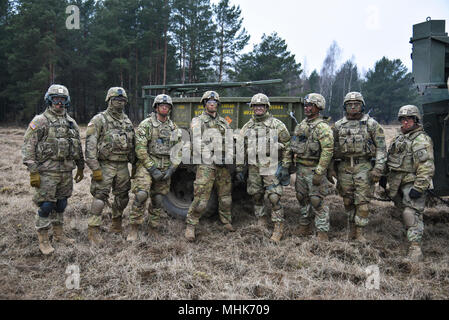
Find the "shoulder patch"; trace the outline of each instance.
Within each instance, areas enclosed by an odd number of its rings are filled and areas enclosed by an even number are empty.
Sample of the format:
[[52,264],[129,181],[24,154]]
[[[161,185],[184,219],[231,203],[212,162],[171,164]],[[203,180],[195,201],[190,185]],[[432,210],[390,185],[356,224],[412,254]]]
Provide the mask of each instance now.
[[37,125],[34,120],[32,120],[29,125],[29,127],[33,130],[35,130],[37,127]]

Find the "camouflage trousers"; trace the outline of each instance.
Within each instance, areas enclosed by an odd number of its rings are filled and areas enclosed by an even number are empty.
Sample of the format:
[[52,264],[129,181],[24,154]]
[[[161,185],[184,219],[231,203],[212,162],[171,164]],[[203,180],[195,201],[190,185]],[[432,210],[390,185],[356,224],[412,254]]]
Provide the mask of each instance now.
[[[149,222],[152,227],[157,227],[159,224],[162,211],[162,204],[157,201],[156,196],[161,195],[163,196],[169,193],[171,180],[170,179],[162,181],[153,181],[151,175],[140,162],[137,166],[136,175],[132,183],[132,192],[135,194],[140,191],[144,191],[152,199],[148,207],[149,218]],[[134,199],[129,218],[129,223],[132,224],[142,225],[144,221],[144,214],[147,200],[139,204],[140,203]],[[159,169],[163,172],[169,168],[168,167]]]
[[[114,201],[112,205],[112,218],[122,217],[124,209],[125,209],[129,201],[129,197],[128,192],[130,191],[131,185],[128,166],[128,162],[100,161],[100,166],[102,173],[103,181],[96,181],[92,180],[91,183],[90,191],[94,198],[99,199],[106,203],[108,200],[111,189],[114,196]],[[102,214],[96,214],[90,212],[88,221],[88,225],[94,227],[100,226],[102,221]]]
[[352,166],[350,161],[346,160],[339,163],[338,166],[338,180],[337,189],[339,193],[343,198],[346,213],[351,223],[355,221],[355,225],[359,227],[364,227],[369,223],[368,212],[368,205],[374,194],[374,183],[370,180],[369,173],[372,169],[372,166],[369,160],[361,159],[358,161],[354,161],[353,166]]
[[314,174],[315,167],[308,167],[298,164],[297,165],[296,181],[295,184],[296,196],[300,205],[300,225],[310,225],[313,219],[317,230],[323,232],[329,232],[329,207],[324,204],[324,199],[328,194],[331,188],[330,184],[327,180],[326,175],[323,175],[321,183],[319,186],[314,186],[312,182]]
[[419,199],[411,199],[409,196],[409,192],[413,187],[413,183],[410,183],[400,186],[399,192],[392,198],[396,208],[402,212],[403,219],[407,230],[407,237],[408,241],[421,243],[424,230],[423,215],[425,207],[426,199],[426,194],[422,195]]
[[[248,170],[247,191],[249,195],[253,197],[255,214],[256,217],[263,217],[266,213],[264,202],[265,197],[269,199],[273,207],[271,218],[273,222],[284,222],[284,212],[280,203],[280,199],[283,193],[283,189],[278,179],[273,175],[261,175],[259,167],[253,165],[249,165]],[[278,201],[271,202],[271,195],[277,195]]]
[[203,213],[206,211],[208,202],[213,188],[215,186],[218,194],[219,204],[219,216],[220,220],[223,224],[232,223],[232,216],[231,212],[232,202],[232,198],[231,194],[232,184],[230,173],[226,167],[221,167],[210,165],[198,165],[195,182],[194,183],[194,199],[189,209],[186,221],[188,224],[197,225]]
[[[71,197],[73,189],[73,179],[71,171],[61,172],[45,172],[39,172],[40,176],[40,187],[35,189],[35,193],[33,197],[33,201],[38,207],[44,202],[51,202],[56,205],[57,201],[61,199],[67,199]],[[35,225],[36,229],[43,229],[47,228],[52,224],[63,224],[63,212],[56,212],[54,209],[47,218],[39,216],[36,212],[35,219]]]

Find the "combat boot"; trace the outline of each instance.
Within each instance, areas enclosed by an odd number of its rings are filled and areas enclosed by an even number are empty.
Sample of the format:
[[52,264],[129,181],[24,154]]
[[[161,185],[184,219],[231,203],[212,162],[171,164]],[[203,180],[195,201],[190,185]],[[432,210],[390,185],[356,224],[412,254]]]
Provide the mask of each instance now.
[[312,228],[311,224],[307,225],[300,225],[296,232],[298,236],[302,237],[306,237],[311,235],[312,233]]
[[317,237],[319,241],[323,241],[325,242],[329,241],[328,234],[327,232],[318,231],[317,233]]
[[195,226],[191,224],[187,224],[185,232],[185,237],[189,242],[193,242],[195,239]]
[[364,236],[364,228],[362,227],[356,227],[355,230],[355,240],[361,242],[366,242],[366,238]]
[[100,231],[100,227],[96,227],[88,226],[88,238],[90,242],[91,245],[98,245],[100,246],[104,244],[104,240],[102,238],[99,233]]
[[231,223],[228,223],[224,224],[224,229],[229,232],[234,232],[235,230],[232,225]]
[[409,250],[407,258],[412,262],[418,262],[423,260],[423,256],[421,248],[419,243],[415,242],[412,242],[409,248]]
[[118,217],[116,218],[112,218],[111,226],[109,231],[112,233],[118,234],[122,232],[122,217]]
[[39,243],[39,248],[41,252],[45,255],[48,255],[54,252],[54,248],[51,245],[49,241],[48,234],[48,230],[46,229],[42,229],[37,231]]
[[269,239],[272,241],[276,243],[279,243],[282,237],[283,233],[283,223],[281,222],[276,222],[275,224],[273,233],[271,238]]
[[130,227],[130,231],[127,237],[127,241],[131,242],[136,241],[138,237],[138,233],[139,225],[137,224],[131,224]]
[[75,240],[66,236],[63,231],[63,225],[61,224],[55,224],[57,225],[53,225],[53,239],[56,241],[63,243],[67,245],[71,245],[75,243]]

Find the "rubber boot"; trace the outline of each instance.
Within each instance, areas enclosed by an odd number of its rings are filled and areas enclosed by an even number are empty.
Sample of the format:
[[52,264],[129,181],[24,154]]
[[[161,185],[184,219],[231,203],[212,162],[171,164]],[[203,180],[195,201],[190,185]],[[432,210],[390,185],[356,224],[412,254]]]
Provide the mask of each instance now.
[[283,223],[281,222],[276,222],[275,224],[273,233],[271,238],[269,239],[272,241],[276,243],[279,243],[282,237],[283,233]]
[[49,241],[48,234],[48,230],[46,229],[42,229],[37,231],[39,243],[39,248],[41,252],[45,255],[48,255],[54,252],[54,248],[51,245]]
[[137,224],[131,224],[130,227],[130,231],[127,237],[127,241],[132,242],[137,240],[138,238],[138,233],[139,225]]
[[407,258],[412,262],[418,262],[423,260],[423,256],[421,248],[419,243],[415,242],[412,242],[409,248],[409,250]]
[[191,224],[187,224],[185,232],[185,238],[190,242],[194,241],[195,239],[195,226]]
[[112,218],[112,221],[111,226],[109,231],[112,233],[118,234],[122,232],[122,217],[118,217],[116,218]]
[[88,238],[90,242],[91,245],[98,245],[100,246],[104,244],[104,241],[100,235],[100,227],[96,227],[88,226]]
[[328,234],[327,232],[318,231],[317,233],[317,237],[319,241],[321,241],[325,242],[329,241]]
[[361,242],[366,242],[366,238],[364,236],[364,228],[362,227],[356,227],[355,230],[355,240]]
[[298,236],[302,237],[306,237],[311,235],[312,233],[312,227],[309,223],[309,225],[300,225],[296,232]]
[[71,245],[75,243],[75,240],[66,236],[63,231],[63,225],[59,224],[55,224],[57,225],[53,225],[53,240],[63,243],[67,245]]

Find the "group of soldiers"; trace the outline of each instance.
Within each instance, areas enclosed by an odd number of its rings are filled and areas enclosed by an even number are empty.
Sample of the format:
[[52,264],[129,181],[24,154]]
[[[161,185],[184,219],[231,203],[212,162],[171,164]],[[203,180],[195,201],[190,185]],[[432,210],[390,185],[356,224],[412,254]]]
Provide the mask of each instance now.
[[[330,127],[328,119],[319,114],[325,109],[326,102],[322,95],[313,92],[304,98],[304,118],[291,135],[284,124],[269,112],[270,104],[269,98],[261,93],[254,95],[249,103],[254,115],[239,132],[244,142],[242,151],[247,155],[249,130],[260,132],[275,132],[278,165],[276,173],[266,173],[266,163],[259,161],[236,165],[234,173],[222,162],[204,163],[197,165],[193,200],[186,218],[185,239],[195,241],[195,229],[206,209],[213,187],[217,190],[219,202],[219,218],[227,232],[233,232],[232,217],[232,174],[240,182],[247,182],[247,191],[254,203],[254,211],[260,226],[267,229],[265,199],[271,203],[271,217],[274,227],[270,240],[278,244],[284,233],[284,214],[281,202],[283,187],[290,184],[290,174],[296,173],[295,190],[300,209],[300,224],[295,234],[306,237],[312,235],[315,226],[318,241],[327,241],[329,229],[329,208],[323,203],[336,180],[338,193],[342,196],[349,223],[349,238],[365,242],[364,229],[369,221],[369,204],[374,194],[374,187],[377,182],[385,189],[397,208],[401,210],[410,246],[408,256],[413,261],[422,260],[423,211],[434,172],[433,147],[431,139],[423,130],[421,113],[416,106],[408,105],[400,108],[398,118],[401,123],[401,132],[395,137],[387,152],[384,131],[378,122],[365,113],[365,102],[360,92],[349,92],[342,103],[347,115]],[[46,110],[32,120],[25,134],[22,151],[23,161],[30,173],[30,185],[35,188],[34,202],[38,207],[35,224],[41,252],[47,256],[55,250],[49,242],[48,229],[53,226],[53,240],[69,244],[75,242],[63,233],[63,214],[73,190],[72,170],[78,167],[74,180],[78,183],[84,178],[85,161],[92,172],[90,191],[93,197],[88,220],[88,239],[93,246],[105,243],[99,232],[102,221],[102,214],[112,188],[113,197],[111,233],[122,233],[123,213],[129,202],[129,190],[135,195],[129,216],[128,242],[138,240],[140,227],[144,221],[147,202],[149,226],[154,230],[158,229],[163,208],[162,199],[170,190],[171,177],[181,162],[181,157],[171,154],[174,146],[182,140],[180,130],[170,117],[173,106],[171,97],[165,94],[156,96],[153,105],[154,112],[141,122],[136,130],[123,110],[128,100],[125,89],[118,87],[109,88],[106,97],[107,109],[94,116],[87,126],[84,159],[78,125],[67,113],[66,109],[70,104],[70,96],[66,86],[51,85],[45,95]],[[204,110],[202,114],[192,119],[190,130],[202,132],[213,128],[224,138],[231,125],[218,113],[220,98],[216,91],[206,91],[200,100]],[[267,147],[267,157],[274,150]],[[127,165],[132,164],[131,175]],[[208,146],[201,144],[200,151]]]

